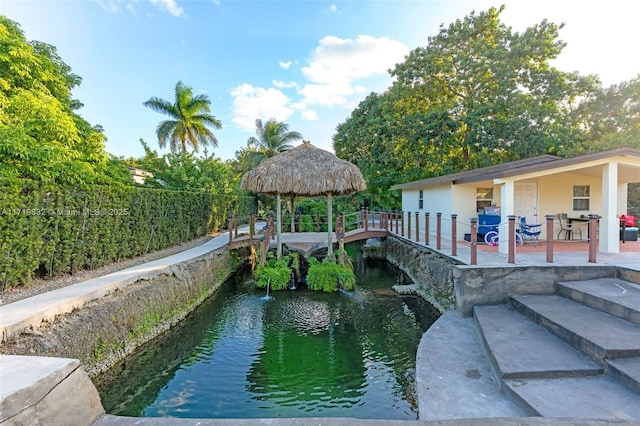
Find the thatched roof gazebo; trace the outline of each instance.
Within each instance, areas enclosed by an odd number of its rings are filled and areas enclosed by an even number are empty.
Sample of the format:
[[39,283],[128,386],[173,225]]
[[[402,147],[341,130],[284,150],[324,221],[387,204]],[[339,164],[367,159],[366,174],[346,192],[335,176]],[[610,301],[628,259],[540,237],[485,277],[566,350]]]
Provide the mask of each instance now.
[[307,141],[303,141],[301,145],[263,161],[253,169],[243,175],[241,182],[241,187],[246,190],[258,193],[277,195],[277,234],[278,258],[281,258],[282,249],[280,240],[281,206],[281,195],[293,197],[298,196],[328,196],[328,251],[332,254],[332,195],[345,195],[366,189],[366,184],[362,175],[357,166],[345,160],[340,159],[330,152],[317,148]]

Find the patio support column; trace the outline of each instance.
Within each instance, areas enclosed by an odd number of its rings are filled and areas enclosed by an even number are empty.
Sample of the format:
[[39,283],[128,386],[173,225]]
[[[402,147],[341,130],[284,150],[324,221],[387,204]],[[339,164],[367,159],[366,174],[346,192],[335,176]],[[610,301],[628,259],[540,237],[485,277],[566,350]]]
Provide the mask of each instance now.
[[[603,165],[602,176],[602,218],[600,219],[599,246],[599,250],[604,253],[619,253],[619,222],[617,218],[618,176],[618,164],[614,162]],[[590,238],[596,238],[598,233],[590,235]]]
[[276,215],[277,213],[276,226],[276,232],[277,254],[277,258],[279,261],[282,257],[281,229],[281,220],[282,216],[281,205],[281,196],[279,192],[277,195],[277,208]]
[[[501,218],[506,218],[511,215],[514,215],[515,209],[515,188],[514,181],[510,180],[501,183]],[[506,238],[503,236],[510,235],[508,232],[508,221],[503,222],[502,219],[499,228],[499,240],[498,249],[499,253],[508,254],[508,241],[514,237]]]

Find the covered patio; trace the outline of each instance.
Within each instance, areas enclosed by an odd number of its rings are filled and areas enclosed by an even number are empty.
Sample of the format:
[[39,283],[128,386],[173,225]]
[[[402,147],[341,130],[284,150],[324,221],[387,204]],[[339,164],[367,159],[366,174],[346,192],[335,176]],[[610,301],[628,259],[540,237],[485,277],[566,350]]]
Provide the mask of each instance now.
[[[445,220],[456,213],[459,224],[455,239],[462,240],[470,231],[471,219],[487,212],[499,217],[499,234],[507,234],[507,216],[525,217],[528,224],[542,224],[542,234],[547,235],[545,216],[552,215],[554,219],[552,233],[555,239],[563,239],[567,234],[563,233],[558,215],[563,213],[577,221],[594,214],[600,217],[596,234],[599,252],[614,254],[620,252],[620,216],[628,213],[628,184],[640,182],[640,150],[632,148],[621,148],[567,158],[545,155],[448,175],[395,185],[392,189],[401,190],[403,212],[440,212]],[[580,233],[570,234],[572,238],[588,239],[586,227],[582,226]],[[498,253],[507,254],[506,239],[500,239]]]

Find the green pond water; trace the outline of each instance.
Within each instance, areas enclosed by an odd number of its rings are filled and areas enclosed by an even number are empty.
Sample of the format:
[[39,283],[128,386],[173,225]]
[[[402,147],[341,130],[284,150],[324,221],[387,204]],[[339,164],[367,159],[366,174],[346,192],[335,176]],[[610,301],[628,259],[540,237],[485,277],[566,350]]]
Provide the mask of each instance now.
[[350,245],[349,250],[354,262],[357,279],[355,291],[325,294],[303,290],[271,293],[272,299],[266,300],[264,290],[255,289],[248,273],[240,274],[224,286],[176,328],[140,350],[120,365],[95,380],[107,412],[111,414],[147,417],[218,418],[344,417],[390,419],[417,419],[414,389],[415,357],[420,338],[437,317],[437,313],[420,298],[399,296],[390,288],[403,277],[386,262],[363,262],[357,245]]

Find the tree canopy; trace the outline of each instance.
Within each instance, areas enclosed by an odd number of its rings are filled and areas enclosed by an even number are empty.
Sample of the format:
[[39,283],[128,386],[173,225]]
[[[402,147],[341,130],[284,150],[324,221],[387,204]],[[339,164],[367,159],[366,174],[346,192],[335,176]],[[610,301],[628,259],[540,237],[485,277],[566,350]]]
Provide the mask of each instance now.
[[390,89],[381,94],[371,93],[338,128],[333,140],[336,154],[357,164],[368,182],[367,197],[371,203],[396,208],[398,200],[388,189],[392,184],[436,176],[547,153],[564,156],[615,145],[638,146],[638,104],[638,79],[603,91],[597,76],[582,76],[575,72],[562,72],[551,64],[566,45],[558,38],[561,27],[545,20],[518,33],[500,21],[501,9],[492,8],[484,12],[470,14],[439,30],[438,34],[429,38],[426,46],[415,49],[389,72],[395,80]]
[[26,178],[50,182],[75,183],[87,183],[111,181],[106,173],[108,160],[104,145],[107,138],[97,127],[93,127],[74,111],[83,105],[71,97],[71,90],[82,81],[59,56],[55,47],[38,41],[28,42],[18,24],[0,14],[0,177]]
[[193,95],[193,89],[179,81],[175,87],[175,103],[156,97],[151,98],[143,104],[155,111],[167,115],[171,118],[159,123],[156,130],[160,148],[164,148],[168,142],[171,150],[174,154],[179,151],[186,153],[190,145],[197,153],[200,145],[217,147],[218,143],[217,139],[209,127],[220,129],[222,124],[216,117],[210,114],[210,101],[207,95]]

